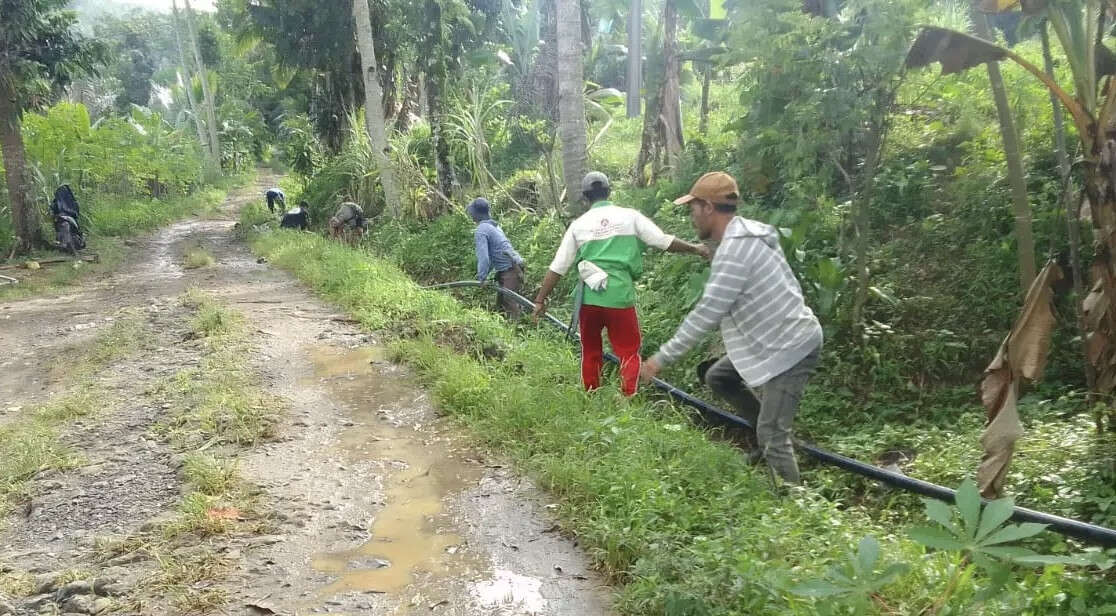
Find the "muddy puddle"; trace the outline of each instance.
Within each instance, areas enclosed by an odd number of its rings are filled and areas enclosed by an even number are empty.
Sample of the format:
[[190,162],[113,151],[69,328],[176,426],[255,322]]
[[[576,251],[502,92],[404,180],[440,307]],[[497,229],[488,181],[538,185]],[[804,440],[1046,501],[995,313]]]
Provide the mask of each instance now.
[[458,576],[483,569],[482,563],[467,551],[446,507],[447,501],[479,480],[482,468],[458,459],[450,449],[450,442],[436,433],[407,425],[394,415],[396,409],[405,409],[419,391],[396,375],[388,376],[377,366],[384,361],[383,350],[374,347],[349,350],[326,346],[309,350],[314,369],[313,381],[329,389],[335,398],[350,410],[353,425],[342,432],[337,446],[341,455],[351,463],[379,461],[385,465],[384,502],[371,524],[368,541],[352,550],[313,554],[310,565],[317,571],[334,576],[336,580],[318,592],[320,599],[353,592],[400,594],[420,578],[426,586],[442,576]]

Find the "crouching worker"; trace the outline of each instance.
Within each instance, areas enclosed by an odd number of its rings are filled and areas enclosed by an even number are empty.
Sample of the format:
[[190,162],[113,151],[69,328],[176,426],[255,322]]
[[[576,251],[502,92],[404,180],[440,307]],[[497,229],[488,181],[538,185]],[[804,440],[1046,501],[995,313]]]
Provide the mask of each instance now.
[[305,231],[309,228],[309,216],[308,211],[309,205],[306,201],[302,201],[299,206],[287,212],[282,218],[280,224],[281,228],[297,229]]
[[[497,281],[500,287],[516,292],[520,292],[524,279],[524,260],[514,248],[500,227],[490,216],[490,204],[485,198],[477,198],[465,210],[477,225],[474,233],[475,249],[477,260],[477,280],[482,283],[486,281],[492,271],[496,272]],[[500,306],[509,319],[514,320],[521,316],[522,306],[513,298],[501,293],[499,297]]]
[[728,354],[708,369],[704,378],[711,389],[732,403],[743,418],[755,425],[759,456],[788,484],[799,484],[800,478],[793,448],[792,426],[804,388],[819,362],[823,336],[819,321],[804,302],[802,291],[782,251],[777,230],[769,225],[737,216],[738,188],[732,177],[722,172],[705,174],[677,204],[689,204],[691,220],[701,239],[712,239],[719,242],[702,298],[681,324],[674,336],[643,364],[642,375],[645,381],[657,376],[661,369],[693,348],[705,334],[719,325]]
[[636,393],[639,379],[641,334],[635,306],[635,282],[642,273],[642,253],[647,246],[675,253],[693,253],[709,258],[709,250],[705,245],[687,243],[663,232],[656,224],[637,210],[618,206],[609,201],[610,189],[608,178],[603,173],[591,172],[582,181],[583,196],[591,205],[591,209],[573,222],[567,229],[535,301],[534,316],[536,320],[545,312],[547,298],[561,277],[576,264],[581,278],[585,285],[579,316],[579,326],[582,348],[582,381],[587,390],[598,389],[603,361],[602,330],[606,330],[613,349],[621,361],[620,370],[623,392],[630,397]]
[[265,193],[268,210],[272,213],[275,213],[277,203],[281,212],[283,207],[285,207],[285,196],[282,190],[278,186],[270,189]]
[[354,202],[347,201],[343,202],[329,222],[330,231],[332,238],[339,238],[351,244],[364,235],[366,228],[366,223],[362,208]]

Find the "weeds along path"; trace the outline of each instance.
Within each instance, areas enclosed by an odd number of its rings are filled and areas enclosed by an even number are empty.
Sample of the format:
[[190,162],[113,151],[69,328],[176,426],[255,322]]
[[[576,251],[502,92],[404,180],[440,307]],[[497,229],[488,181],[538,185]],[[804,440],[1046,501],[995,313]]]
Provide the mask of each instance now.
[[236,208],[259,197],[277,178],[264,176],[231,197],[219,217],[180,223],[138,242],[136,256],[115,274],[80,285],[61,296],[0,303],[0,478],[0,614],[79,613],[170,614],[544,614],[589,616],[609,613],[610,592],[572,542],[557,533],[540,493],[501,465],[461,443],[435,414],[424,390],[412,383],[406,370],[385,361],[376,340],[304,290],[291,277],[257,261],[233,236]]

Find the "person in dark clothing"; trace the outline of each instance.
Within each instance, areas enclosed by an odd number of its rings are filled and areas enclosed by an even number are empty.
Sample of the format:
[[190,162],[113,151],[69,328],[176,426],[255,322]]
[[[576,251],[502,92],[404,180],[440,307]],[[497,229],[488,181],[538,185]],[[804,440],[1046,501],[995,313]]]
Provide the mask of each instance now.
[[273,187],[266,192],[267,205],[270,212],[275,213],[276,202],[280,208],[285,207],[285,195],[281,189],[277,187]]
[[298,207],[287,212],[282,218],[280,225],[281,228],[299,229],[304,231],[308,229],[309,225],[309,216],[308,211],[309,205],[306,201],[302,201]]
[[58,243],[63,249],[76,254],[76,251],[84,249],[86,245],[79,221],[80,215],[80,207],[69,185],[63,184],[56,189],[49,210],[53,220]]
[[[495,221],[490,218],[490,203],[485,198],[477,198],[468,207],[466,211],[477,224],[474,234],[475,248],[477,259],[477,281],[484,283],[493,271],[497,272],[497,280],[500,287],[517,292],[521,289],[524,279],[524,261]],[[502,309],[509,319],[518,319],[523,308],[511,297],[500,294],[499,300]]]

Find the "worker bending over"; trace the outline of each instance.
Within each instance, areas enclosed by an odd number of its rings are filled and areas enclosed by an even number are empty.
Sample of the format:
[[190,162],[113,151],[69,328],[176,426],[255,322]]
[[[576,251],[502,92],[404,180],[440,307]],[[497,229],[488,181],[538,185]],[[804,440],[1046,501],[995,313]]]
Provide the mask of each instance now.
[[611,191],[608,178],[603,173],[591,172],[582,180],[582,194],[592,207],[568,227],[535,301],[534,316],[536,320],[545,312],[547,298],[559,280],[572,266],[577,265],[579,275],[585,286],[579,321],[582,349],[582,381],[587,390],[599,388],[603,354],[602,330],[607,330],[610,344],[619,358],[623,393],[630,396],[636,393],[639,378],[641,335],[635,304],[635,282],[642,273],[642,253],[647,246],[676,253],[691,253],[709,258],[711,251],[704,245],[687,243],[663,232],[655,223],[637,210],[619,206],[609,201]]
[[[675,204],[689,204],[692,222],[701,239],[720,242],[712,261],[712,271],[701,298],[674,335],[642,367],[643,380],[651,380],[665,366],[693,348],[706,333],[719,326],[728,354],[708,369],[705,379],[711,389],[734,404],[741,416],[755,426],[759,454],[786,483],[797,484],[801,481],[793,449],[792,426],[804,388],[819,362],[823,339],[820,323],[804,301],[802,291],[782,251],[777,230],[769,225],[737,216],[738,191],[735,179],[724,173],[714,172],[702,176],[686,195],[676,200]],[[759,398],[758,415],[755,400]]]
[[[477,225],[474,234],[474,241],[477,260],[477,282],[485,283],[492,271],[496,272],[497,283],[500,287],[519,293],[524,280],[524,260],[514,248],[500,227],[490,216],[490,204],[485,198],[477,198],[467,208],[467,212]],[[500,306],[510,320],[518,319],[522,311],[521,306],[514,298],[501,293],[499,297]]]
[[339,238],[351,244],[363,236],[366,230],[366,221],[361,206],[351,201],[347,201],[342,203],[329,222],[331,236],[335,239]]
[[271,213],[275,213],[277,203],[281,212],[283,207],[285,207],[285,195],[281,188],[273,187],[266,191],[265,195],[268,209]]

